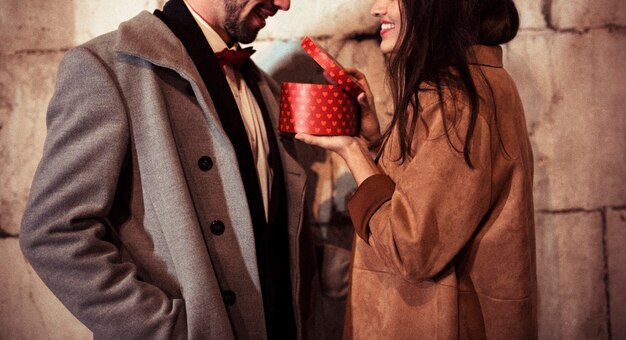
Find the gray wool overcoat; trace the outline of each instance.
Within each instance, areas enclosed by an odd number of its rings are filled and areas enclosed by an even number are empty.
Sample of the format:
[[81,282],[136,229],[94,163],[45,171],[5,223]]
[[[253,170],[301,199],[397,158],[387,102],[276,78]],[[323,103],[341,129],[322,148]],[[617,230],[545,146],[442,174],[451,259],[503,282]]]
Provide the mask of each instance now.
[[[115,30],[69,51],[60,65],[56,90],[48,109],[47,121],[48,133],[41,162],[37,170],[24,216],[20,237],[22,250],[40,277],[65,306],[94,333],[96,339],[264,339],[266,334],[251,218],[234,150],[222,127],[206,87],[182,44],[163,22],[150,13],[143,12]],[[281,140],[277,135],[287,190],[291,273],[294,307],[299,338],[310,338],[316,327],[313,316],[318,292],[312,248],[302,228],[302,208],[306,175],[294,159],[300,151],[293,140]],[[266,105],[276,127],[278,88],[256,67]],[[220,235],[211,234],[210,225],[215,219],[223,222],[226,230]],[[223,302],[223,291],[236,292],[236,302],[231,307]],[[206,161],[201,168],[197,161],[206,155],[213,165],[208,170]]]

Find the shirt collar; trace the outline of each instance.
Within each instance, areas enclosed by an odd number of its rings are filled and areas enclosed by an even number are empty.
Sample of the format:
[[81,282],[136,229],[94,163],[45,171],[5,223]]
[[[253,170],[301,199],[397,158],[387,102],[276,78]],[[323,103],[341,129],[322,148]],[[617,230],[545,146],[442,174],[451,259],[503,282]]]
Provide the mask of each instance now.
[[211,48],[212,48],[214,52],[219,52],[226,48],[234,50],[240,48],[238,43],[233,44],[233,46],[229,48],[222,38],[219,35],[194,9],[189,5],[187,1],[183,1],[200,27]]

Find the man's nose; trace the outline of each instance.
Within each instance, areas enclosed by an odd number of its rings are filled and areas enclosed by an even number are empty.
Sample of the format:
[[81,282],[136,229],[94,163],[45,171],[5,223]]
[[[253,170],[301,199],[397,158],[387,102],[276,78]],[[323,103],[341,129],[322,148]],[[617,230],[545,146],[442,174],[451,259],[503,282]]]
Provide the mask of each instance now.
[[290,0],[275,0],[273,1],[275,6],[284,11],[285,11],[289,10],[290,6]]

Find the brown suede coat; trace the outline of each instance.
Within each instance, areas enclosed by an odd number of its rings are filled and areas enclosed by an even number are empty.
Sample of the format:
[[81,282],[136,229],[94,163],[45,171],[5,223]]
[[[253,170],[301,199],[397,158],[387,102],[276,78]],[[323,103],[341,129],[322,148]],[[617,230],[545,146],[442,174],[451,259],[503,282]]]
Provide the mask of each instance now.
[[[371,177],[361,184],[348,206],[357,234],[353,247],[353,265],[344,337],[362,339],[531,339],[537,338],[536,315],[536,280],[534,226],[532,193],[533,161],[522,105],[515,84],[502,66],[502,51],[500,47],[475,46],[471,68],[480,98],[479,112],[471,145],[471,159],[475,168],[469,168],[460,152],[465,138],[469,114],[467,100],[457,92],[444,90],[445,121],[452,142],[445,137],[441,106],[435,91],[427,86],[419,95],[422,110],[413,147],[413,155],[402,164],[396,161],[398,154],[398,135],[395,131],[384,148],[379,166],[385,174]],[[492,88],[480,76],[481,71]]]

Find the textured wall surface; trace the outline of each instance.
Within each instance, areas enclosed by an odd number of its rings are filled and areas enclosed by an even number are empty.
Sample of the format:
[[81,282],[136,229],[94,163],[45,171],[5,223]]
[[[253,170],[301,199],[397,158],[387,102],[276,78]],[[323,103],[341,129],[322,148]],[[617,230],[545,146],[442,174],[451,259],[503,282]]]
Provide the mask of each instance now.
[[[626,277],[626,108],[626,2],[619,0],[518,0],[523,26],[517,38],[505,47],[505,66],[516,81],[526,109],[526,116],[535,156],[535,195],[539,297],[540,339],[626,339],[626,293],[623,288]],[[45,111],[53,91],[57,65],[66,49],[112,29],[141,10],[161,7],[165,0],[58,1],[28,0],[1,0],[0,5],[0,181],[0,293],[0,339],[90,339],[90,332],[75,319],[47,289],[23,258],[18,245],[20,219],[45,138]],[[272,17],[254,45],[258,51],[253,58],[279,81],[323,82],[322,72],[299,48],[299,39],[306,34],[312,36],[344,65],[359,68],[367,75],[375,95],[380,118],[384,125],[389,122],[391,107],[384,84],[384,58],[378,49],[377,21],[368,15],[372,1],[324,0],[293,0],[291,11]],[[309,206],[324,271],[322,282],[326,294],[325,303],[329,338],[337,338],[341,328],[352,231],[344,206],[355,185],[342,160],[319,150],[315,159],[306,160],[312,180]]]

